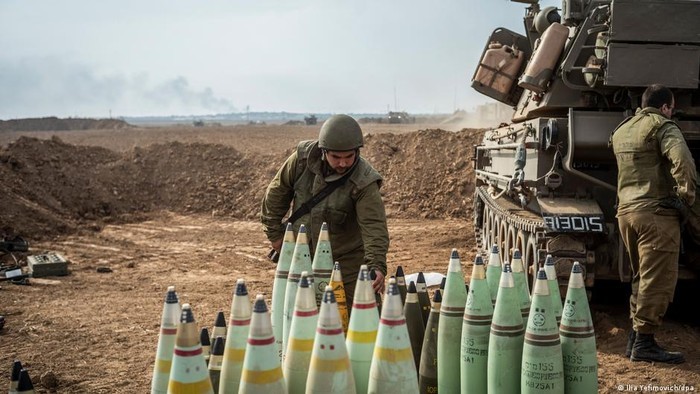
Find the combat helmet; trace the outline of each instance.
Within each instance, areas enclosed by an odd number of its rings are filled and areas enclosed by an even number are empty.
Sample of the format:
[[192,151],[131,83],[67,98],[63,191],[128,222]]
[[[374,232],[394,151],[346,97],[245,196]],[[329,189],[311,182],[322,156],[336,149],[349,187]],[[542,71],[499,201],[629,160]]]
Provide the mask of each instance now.
[[361,128],[357,121],[348,115],[340,114],[332,116],[325,121],[319,133],[319,148],[326,150],[337,151],[348,151],[357,149],[363,146],[363,137]]

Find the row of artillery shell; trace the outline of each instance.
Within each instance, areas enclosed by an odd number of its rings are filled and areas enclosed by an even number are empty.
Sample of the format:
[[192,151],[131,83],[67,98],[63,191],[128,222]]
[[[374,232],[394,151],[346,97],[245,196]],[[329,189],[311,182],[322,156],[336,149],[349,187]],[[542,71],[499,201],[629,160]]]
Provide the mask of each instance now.
[[[489,260],[489,267],[486,271],[480,255],[475,260],[464,316],[460,365],[461,371],[461,390],[478,393],[494,392],[503,393],[597,393],[597,367],[594,332],[580,265],[575,263],[571,272],[563,316],[560,296],[553,268],[551,256],[540,270],[533,290],[531,304],[523,302],[523,293],[518,286],[517,275],[523,275],[520,252],[516,250],[510,263],[501,263],[495,246]],[[492,301],[492,282],[497,267],[499,269],[497,297]],[[490,270],[492,280],[488,281]]]
[[[579,264],[574,264],[561,326],[557,326],[554,306],[545,271],[541,271],[530,306],[524,307],[515,280],[516,272],[509,263],[503,263],[494,307],[483,261],[477,255],[468,296],[465,286],[458,253],[452,250],[443,294],[438,291],[427,320],[428,332],[408,328],[406,317],[423,317],[417,310],[417,292],[411,285],[404,304],[395,278],[390,279],[380,317],[367,267],[361,268],[346,336],[333,287],[325,288],[320,314],[317,313],[315,293],[309,273],[300,274],[285,350],[281,352],[274,336],[274,323],[261,296],[254,302],[261,323],[251,324],[250,304],[244,284],[239,283],[232,302],[231,317],[221,369],[219,392],[398,392],[461,392],[530,392],[564,392],[595,392],[597,388],[594,334]],[[194,321],[190,308],[184,307],[177,324],[166,391],[158,391],[157,384],[168,362],[166,334],[173,331],[164,318],[173,314],[173,300],[168,291],[154,377],[154,392],[209,392],[210,380],[203,372],[207,365],[188,358],[202,353],[195,329],[188,328]],[[251,353],[245,350],[252,346],[270,346]],[[421,347],[413,336],[424,334]],[[250,354],[254,367],[245,368]],[[529,313],[526,328],[523,319],[526,309]],[[521,265],[517,254],[512,261]]]
[[286,229],[281,248],[274,281],[272,295],[272,324],[276,339],[276,344],[280,358],[284,358],[289,338],[297,293],[302,271],[312,273],[309,279],[315,294],[315,303],[319,307],[326,286],[331,285],[334,290],[339,308],[344,332],[348,329],[349,317],[342,277],[339,264],[333,262],[327,223],[323,223],[317,242],[315,253],[312,262],[306,229],[304,225],[300,226],[298,235],[295,240],[292,224],[288,224]]
[[[366,390],[372,392],[386,392],[396,387],[403,387],[412,392],[418,392],[418,380],[409,342],[399,292],[394,279],[390,281],[381,319],[378,313],[367,268],[363,266],[359,279],[355,318],[351,323],[346,341],[333,289],[327,286],[315,327],[310,327],[316,313],[315,299],[305,272],[300,282],[297,306],[293,319],[283,374],[277,352],[269,313],[262,295],[257,295],[251,319],[244,284],[239,281],[232,305],[232,317],[228,332],[227,345],[236,341],[231,336],[236,327],[249,327],[240,373],[226,365],[226,361],[240,361],[240,350],[226,346],[218,392],[263,393],[304,392],[356,392],[355,376],[366,383]],[[191,307],[186,303],[182,308],[177,326],[166,393],[213,393],[213,387],[206,373],[206,366]],[[170,288],[166,299],[166,308],[172,307],[174,289]],[[361,345],[372,346],[370,357],[363,351]],[[301,336],[315,329],[313,340]],[[369,367],[365,373],[354,365]],[[156,386],[154,381],[153,393],[164,389]],[[229,378],[233,378],[236,388],[230,386]],[[164,365],[159,358],[156,364]],[[160,340],[161,354],[164,347]]]

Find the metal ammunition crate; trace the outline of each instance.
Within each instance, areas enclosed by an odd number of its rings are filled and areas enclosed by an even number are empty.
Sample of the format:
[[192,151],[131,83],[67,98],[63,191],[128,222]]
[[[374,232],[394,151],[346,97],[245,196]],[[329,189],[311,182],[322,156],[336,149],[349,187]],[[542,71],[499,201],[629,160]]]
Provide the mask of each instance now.
[[32,276],[36,278],[50,276],[63,276],[68,275],[68,271],[67,267],[68,261],[60,254],[53,252],[49,252],[45,254],[28,256],[27,258],[28,262],[28,266]]

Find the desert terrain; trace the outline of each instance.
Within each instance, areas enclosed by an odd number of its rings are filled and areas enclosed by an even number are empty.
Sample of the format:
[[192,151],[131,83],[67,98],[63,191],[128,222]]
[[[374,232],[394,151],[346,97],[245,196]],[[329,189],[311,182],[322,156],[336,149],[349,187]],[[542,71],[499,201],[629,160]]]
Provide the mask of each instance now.
[[[198,325],[212,327],[217,311],[228,313],[236,279],[245,277],[251,296],[261,292],[269,298],[275,266],[265,258],[269,246],[256,219],[264,189],[298,141],[315,138],[320,126],[245,125],[197,128],[186,126],[60,131],[0,131],[0,237],[19,235],[30,241],[30,255],[55,250],[70,260],[68,276],[44,278],[23,286],[0,281],[0,314],[7,320],[0,332],[0,371],[0,388],[7,387],[12,360],[18,359],[29,370],[37,393],[149,393],[166,287],[175,285],[182,303],[191,303]],[[383,194],[388,214],[391,243],[388,256],[390,274],[400,265],[409,273],[420,271],[445,273],[451,248],[459,250],[467,280],[476,249],[472,221],[473,172],[470,157],[482,132],[448,125],[397,125],[365,124],[366,143],[361,153],[384,175]],[[628,285],[609,282],[594,292],[592,307],[598,351],[600,393],[635,391],[674,392],[700,390],[700,325],[697,286],[681,283],[659,339],[661,344],[685,353],[687,362],[678,366],[631,362],[623,356],[629,325],[626,297]]]

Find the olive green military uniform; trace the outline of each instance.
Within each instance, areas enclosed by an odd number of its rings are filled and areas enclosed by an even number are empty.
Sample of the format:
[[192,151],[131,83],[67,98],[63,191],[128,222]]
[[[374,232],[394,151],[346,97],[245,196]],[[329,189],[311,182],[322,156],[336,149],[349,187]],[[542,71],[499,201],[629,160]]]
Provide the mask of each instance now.
[[[307,227],[311,245],[311,252],[315,251],[315,242],[323,222],[328,223],[333,259],[339,262],[347,295],[348,306],[352,305],[355,284],[361,264],[367,264],[371,270],[376,269],[387,275],[386,256],[389,244],[389,239],[384,205],[379,191],[382,180],[381,176],[368,162],[358,155],[355,167],[346,182],[312,208],[310,213],[301,217],[293,224],[296,232],[302,223]],[[298,208],[326,186],[323,167],[327,165],[322,159],[322,153],[317,141],[306,141],[299,144],[296,151],[286,160],[267,189],[262,205],[261,220],[268,239],[274,241],[282,238],[285,230],[282,220],[293,201],[292,212]]]
[[677,210],[659,206],[662,200],[671,197],[679,197],[685,204],[692,205],[695,199],[695,183],[696,171],[693,158],[677,125],[655,108],[637,109],[634,117],[628,118],[618,126],[611,139],[618,166],[618,221],[622,237],[631,259],[633,276],[630,309],[634,330],[642,334],[653,334],[660,325],[669,303],[672,301],[678,273],[678,262],[680,242],[680,224]]

